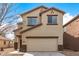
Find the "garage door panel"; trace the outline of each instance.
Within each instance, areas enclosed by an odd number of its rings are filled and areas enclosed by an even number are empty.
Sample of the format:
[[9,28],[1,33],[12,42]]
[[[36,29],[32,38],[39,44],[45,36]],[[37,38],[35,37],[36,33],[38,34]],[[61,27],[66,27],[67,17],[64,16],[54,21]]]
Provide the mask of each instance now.
[[27,51],[57,51],[57,38],[28,38],[27,43]]

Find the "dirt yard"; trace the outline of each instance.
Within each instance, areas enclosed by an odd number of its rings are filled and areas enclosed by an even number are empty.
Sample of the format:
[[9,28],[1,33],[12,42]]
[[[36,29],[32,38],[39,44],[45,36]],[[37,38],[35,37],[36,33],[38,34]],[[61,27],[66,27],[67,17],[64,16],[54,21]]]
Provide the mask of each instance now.
[[0,56],[23,56],[23,54],[16,54],[18,53],[14,54],[12,53],[12,54],[10,53],[16,51],[13,49],[15,48],[5,48],[4,51],[0,51]]
[[63,53],[67,56],[79,56],[79,51],[75,51],[64,49]]
[[0,55],[3,56],[4,56],[13,51],[15,50],[12,48],[5,48],[4,51],[0,51]]

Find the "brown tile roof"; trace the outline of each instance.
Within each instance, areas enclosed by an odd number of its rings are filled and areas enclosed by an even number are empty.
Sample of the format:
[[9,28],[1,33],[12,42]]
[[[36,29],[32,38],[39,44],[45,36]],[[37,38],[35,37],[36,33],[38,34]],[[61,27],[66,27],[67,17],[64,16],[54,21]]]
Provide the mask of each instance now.
[[48,8],[44,6],[40,6],[38,7],[33,9],[27,12],[22,13],[21,15],[27,14],[31,12],[40,8],[43,8],[48,9]]
[[79,15],[76,16],[71,20],[64,25],[63,27],[67,26],[69,24],[78,18],[79,18]]
[[24,30],[19,33],[24,33],[25,32],[33,29],[39,27],[37,26],[41,26],[43,24],[39,24],[37,25],[32,27]]
[[53,7],[51,8],[50,8],[40,13],[41,14],[42,14],[46,12],[53,9],[54,10],[58,11],[64,14],[65,14],[65,12]]

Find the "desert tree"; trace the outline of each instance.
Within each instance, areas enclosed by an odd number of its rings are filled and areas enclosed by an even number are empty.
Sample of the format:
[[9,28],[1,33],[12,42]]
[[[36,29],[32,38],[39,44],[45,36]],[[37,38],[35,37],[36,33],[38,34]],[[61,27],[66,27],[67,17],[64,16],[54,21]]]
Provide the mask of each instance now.
[[[15,26],[17,22],[17,19],[20,17],[16,15],[19,15],[16,13],[17,8],[19,7],[15,5],[17,4],[7,3],[0,3],[0,34],[4,35],[5,33],[11,30],[13,30],[13,29]],[[15,8],[16,10],[14,10]],[[14,23],[15,21],[15,25]],[[14,9],[13,10],[13,8],[14,8]],[[15,14],[12,14],[13,13]]]

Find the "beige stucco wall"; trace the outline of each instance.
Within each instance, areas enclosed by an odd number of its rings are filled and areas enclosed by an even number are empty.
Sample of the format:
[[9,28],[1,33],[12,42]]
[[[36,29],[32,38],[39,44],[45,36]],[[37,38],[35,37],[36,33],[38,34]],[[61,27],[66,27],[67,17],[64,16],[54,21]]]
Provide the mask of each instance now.
[[[0,42],[0,49],[1,47],[6,48],[10,46],[10,45],[8,40],[4,40],[1,39]],[[7,43],[5,44],[4,45],[4,41]]]
[[59,25],[47,25],[47,18],[48,20],[47,15],[51,14],[51,10],[43,14],[42,15],[42,20],[41,18],[42,22],[42,25],[29,31],[22,34],[22,36],[23,44],[27,44],[27,41],[26,36],[58,36],[59,37],[58,40],[58,44],[61,45],[63,44],[63,26],[62,28],[63,20],[63,14],[57,11],[53,10],[54,14],[52,14],[52,15],[56,14],[54,15],[58,15],[57,18],[57,24]]
[[3,45],[3,40],[0,40],[0,47],[3,47],[4,43]]
[[72,36],[77,37],[79,37],[79,25],[78,27],[79,23],[79,18],[76,19],[65,27],[66,29],[66,31],[64,31]]
[[[54,36],[55,35],[55,36],[58,36],[60,38],[58,39],[58,44],[61,45],[63,44],[63,27],[62,27],[62,24],[63,24],[63,14],[55,10],[53,10],[53,13],[51,13],[52,10],[50,10],[42,15],[42,23],[47,26],[46,24],[47,24],[48,21],[47,15],[50,15],[53,14],[53,15],[59,15],[57,16],[57,23],[58,25],[48,25],[48,27],[49,27],[47,30],[47,32],[53,33],[51,35],[53,35]],[[52,27],[50,28],[50,26]],[[50,28],[50,29],[49,28]],[[48,34],[49,35],[49,34]]]

